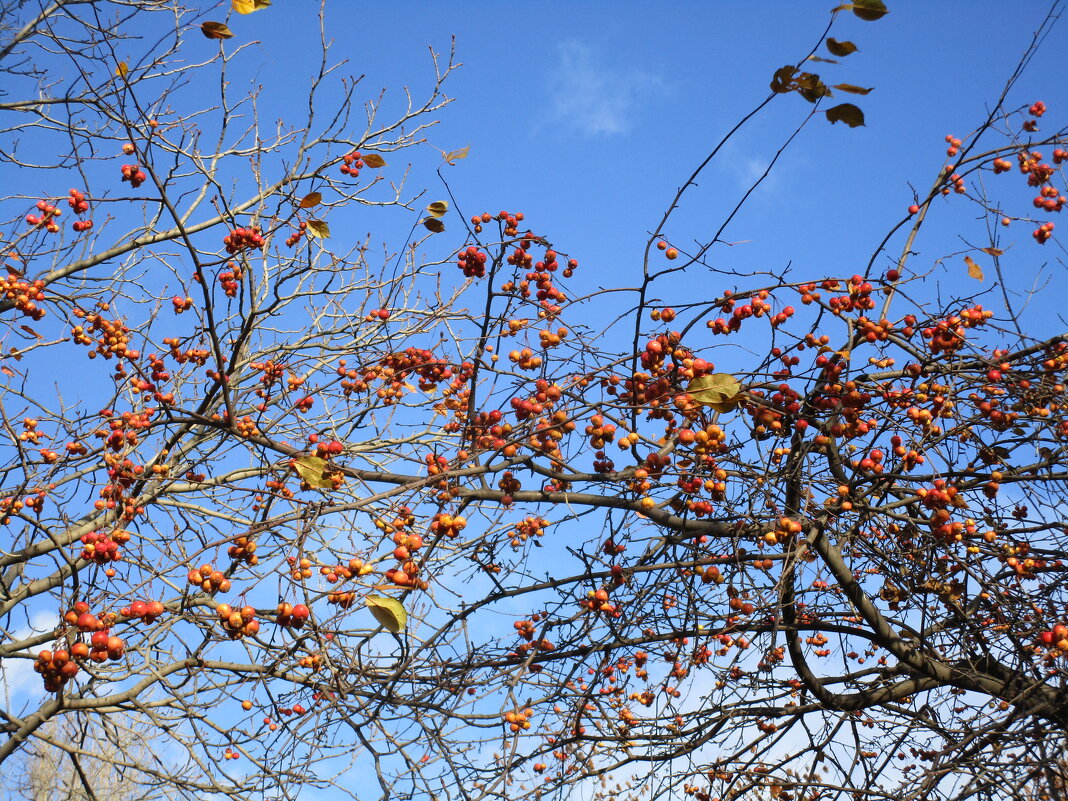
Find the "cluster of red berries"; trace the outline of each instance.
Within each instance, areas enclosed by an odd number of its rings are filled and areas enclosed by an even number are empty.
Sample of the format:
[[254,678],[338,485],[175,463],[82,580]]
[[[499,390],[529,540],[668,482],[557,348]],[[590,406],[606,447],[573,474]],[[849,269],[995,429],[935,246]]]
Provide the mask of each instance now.
[[288,627],[299,628],[303,627],[310,617],[310,610],[306,605],[302,604],[291,605],[285,602],[280,602],[277,607],[276,623],[281,626]]
[[42,675],[44,682],[44,689],[48,692],[59,692],[65,683],[76,676],[80,669],[77,663],[72,660],[70,653],[65,648],[53,652],[47,649],[40,652],[34,664],[34,671]]
[[195,586],[199,586],[203,592],[212,594],[218,591],[227,592],[231,587],[231,581],[220,571],[216,570],[209,564],[204,564],[198,569],[190,570],[187,576],[189,584]]
[[1054,227],[1054,223],[1050,222],[1045,222],[1034,231],[1032,233],[1033,238],[1040,244],[1043,244],[1051,238]]
[[291,234],[285,241],[286,246],[291,247],[296,246],[305,234],[307,228],[307,224],[304,220],[299,223],[298,229]]
[[122,556],[120,546],[129,541],[131,533],[121,529],[111,533],[98,531],[85,534],[80,539],[83,546],[81,558],[102,565],[112,562],[121,560]]
[[[228,269],[219,274],[217,279],[226,296],[231,297],[235,297],[239,288],[239,283],[243,275],[239,266],[233,262],[229,262]],[[258,244],[262,245],[262,237]],[[228,249],[232,244],[228,243]]]
[[1059,194],[1057,189],[1049,185],[1041,187],[1040,194],[1033,199],[1033,204],[1035,208],[1043,209],[1048,212],[1060,212],[1066,201],[1065,196]]
[[487,255],[474,246],[468,246],[466,249],[460,252],[457,262],[458,266],[466,277],[484,277],[485,273],[485,264],[487,260]]
[[1056,624],[1049,630],[1041,632],[1039,636],[1039,641],[1043,646],[1050,647],[1059,651],[1061,655],[1068,655],[1068,626],[1061,624]]
[[230,605],[224,603],[217,606],[216,611],[225,631],[231,639],[238,639],[244,636],[253,636],[259,632],[260,626],[259,621],[255,619],[256,611],[253,607],[247,605],[238,610],[233,609]]
[[41,280],[36,280],[31,283],[23,279],[23,277],[13,272],[9,272],[7,276],[0,279],[0,297],[12,303],[23,315],[31,317],[34,321],[39,320],[44,316],[45,311],[37,306],[36,302],[44,299],[44,292],[45,282]]
[[520,212],[513,214],[503,210],[496,217],[487,212],[485,212],[480,215],[475,215],[470,218],[475,233],[481,233],[483,225],[496,219],[504,223],[504,232],[506,236],[514,236],[518,235],[518,224],[524,220],[524,213]]
[[231,255],[240,251],[251,248],[262,248],[264,245],[264,240],[259,226],[246,227],[239,227],[232,230],[223,240],[227,253]]
[[949,145],[947,149],[947,155],[951,157],[956,156],[961,145],[961,140],[950,135],[946,135],[945,140]]
[[343,163],[340,168],[340,172],[345,175],[355,178],[359,176],[360,172],[364,165],[360,152],[354,151],[343,157]]
[[[88,211],[89,207],[88,201],[83,193],[73,188],[69,190],[68,203],[75,213],[80,215]],[[72,225],[72,229],[78,233],[90,230],[93,226],[93,220],[86,220],[82,221],[75,221]]]
[[59,231],[59,225],[55,221],[61,214],[61,210],[44,200],[41,200],[36,203],[36,208],[41,212],[40,216],[31,214],[26,216],[25,221],[30,225],[39,229],[43,229],[50,233],[55,233]]
[[129,619],[140,619],[141,623],[149,624],[154,622],[164,613],[165,609],[164,605],[159,601],[152,601],[148,602],[140,600],[135,600],[128,606],[120,609],[120,613],[125,617]]
[[130,183],[132,188],[139,188],[147,178],[146,173],[137,165],[125,164],[121,166],[122,181]]

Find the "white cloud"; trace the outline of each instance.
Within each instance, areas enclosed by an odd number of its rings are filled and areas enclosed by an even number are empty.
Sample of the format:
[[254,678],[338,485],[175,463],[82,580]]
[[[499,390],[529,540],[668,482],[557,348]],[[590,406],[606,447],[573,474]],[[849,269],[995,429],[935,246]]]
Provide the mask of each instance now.
[[623,134],[630,129],[636,110],[642,102],[662,86],[663,82],[659,77],[636,68],[617,68],[593,48],[576,40],[566,40],[559,43],[557,49],[557,62],[550,74],[550,90],[553,114],[557,121],[569,124],[587,136]]

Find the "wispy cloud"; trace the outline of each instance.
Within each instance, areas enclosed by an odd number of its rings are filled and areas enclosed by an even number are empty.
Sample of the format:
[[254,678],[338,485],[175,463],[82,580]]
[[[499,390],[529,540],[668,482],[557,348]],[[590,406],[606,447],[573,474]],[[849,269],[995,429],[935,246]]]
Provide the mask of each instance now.
[[574,40],[566,40],[558,43],[556,64],[550,75],[550,94],[554,118],[559,122],[569,124],[586,136],[616,135],[627,132],[640,105],[663,86],[663,81],[657,76],[642,70],[613,64],[605,55],[587,44]]

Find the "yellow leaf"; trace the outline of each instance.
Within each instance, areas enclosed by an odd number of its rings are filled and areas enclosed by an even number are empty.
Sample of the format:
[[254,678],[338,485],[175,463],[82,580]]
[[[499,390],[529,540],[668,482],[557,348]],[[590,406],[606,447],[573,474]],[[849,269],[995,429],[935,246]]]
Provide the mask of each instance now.
[[425,208],[434,218],[441,217],[448,211],[448,203],[445,201],[433,201]]
[[256,5],[255,0],[231,0],[231,6],[233,10],[239,14],[245,15],[253,13],[256,9]]
[[827,38],[826,43],[829,52],[838,57],[843,57],[857,51],[857,47],[853,42],[847,41],[839,41],[833,38]]
[[373,153],[362,154],[361,158],[365,165],[370,168],[380,168],[386,166],[386,162],[380,155]]
[[365,603],[377,621],[390,632],[397,633],[405,628],[407,620],[407,613],[401,602],[393,598],[385,596],[370,595],[365,598]]
[[715,373],[692,379],[687,388],[687,392],[694,400],[703,405],[709,406],[720,412],[729,412],[740,403],[742,386],[731,374]]
[[470,144],[464,147],[450,152],[444,155],[444,160],[451,164],[458,160],[466,158],[470,149]]
[[833,124],[840,121],[852,128],[864,125],[864,115],[860,108],[852,104],[846,103],[831,108],[825,112],[828,120]]
[[293,468],[304,482],[311,487],[321,489],[332,489],[334,485],[329,463],[320,457],[310,454],[306,454],[295,459],[292,464]]
[[867,95],[874,89],[870,88],[864,88],[849,84],[840,84],[832,86],[832,88],[854,94]]
[[231,38],[235,35],[232,32],[225,24],[211,21],[206,21],[201,26],[201,31],[206,38],[223,40]]
[[425,228],[434,233],[439,233],[445,231],[445,226],[443,222],[435,217],[427,217],[422,222]]
[[300,208],[311,208],[317,205],[321,202],[322,196],[320,192],[311,192],[306,195],[300,200],[299,205]]
[[306,230],[308,235],[313,238],[320,239],[324,239],[329,238],[331,234],[329,226],[325,221],[315,220],[308,220]]
[[964,259],[968,269],[968,275],[972,278],[981,281],[984,279],[984,274],[980,266],[969,256],[965,256]]
[[125,78],[129,71],[128,63],[124,61],[120,61],[117,66],[116,70],[115,75],[120,78]]
[[1004,251],[1000,249],[992,247],[988,247],[984,248],[981,248],[981,251],[995,257],[1003,255]]

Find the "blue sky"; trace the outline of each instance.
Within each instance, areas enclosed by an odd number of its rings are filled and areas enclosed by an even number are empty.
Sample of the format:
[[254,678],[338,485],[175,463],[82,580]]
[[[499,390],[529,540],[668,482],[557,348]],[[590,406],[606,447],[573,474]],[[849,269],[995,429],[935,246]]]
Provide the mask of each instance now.
[[[429,133],[430,143],[445,151],[471,144],[470,157],[445,172],[464,213],[522,209],[533,228],[592,268],[579,273],[586,289],[630,282],[637,276],[643,244],[675,189],[724,132],[764,97],[774,69],[803,57],[818,41],[833,4],[812,2],[707,2],[641,3],[551,2],[528,5],[392,3],[369,8],[328,2],[325,31],[334,38],[333,58],[349,62],[342,71],[361,76],[367,97],[386,89],[386,105],[402,100],[403,85],[418,93],[432,78],[428,47],[447,54],[453,34],[461,67],[445,86],[454,101]],[[890,14],[874,23],[842,13],[830,35],[857,43],[859,50],[836,65],[812,65],[830,83],[846,82],[875,89],[856,101],[866,112],[866,128],[850,129],[818,120],[804,131],[723,238],[747,243],[723,254],[738,267],[812,267],[865,261],[914,198],[909,183],[924,192],[944,160],[945,134],[965,135],[980,123],[1048,9],[1046,3],[1005,4],[974,1],[966,11],[950,3],[893,2]],[[777,100],[735,138],[713,164],[667,232],[680,247],[708,235],[803,117],[809,105],[794,94]],[[244,56],[260,81],[284,107],[297,101],[317,48],[318,26],[312,2],[230,19],[239,41],[258,40],[260,53]],[[1043,99],[1055,112],[1068,98],[1059,75],[1064,25],[1059,26],[1012,93],[1017,105]],[[951,225],[929,217],[925,242],[937,256],[960,248]],[[434,151],[408,152],[415,161],[413,185],[427,185],[431,196],[442,194],[430,169],[439,161]],[[1023,209],[1030,197],[1021,191],[1018,200]]]

